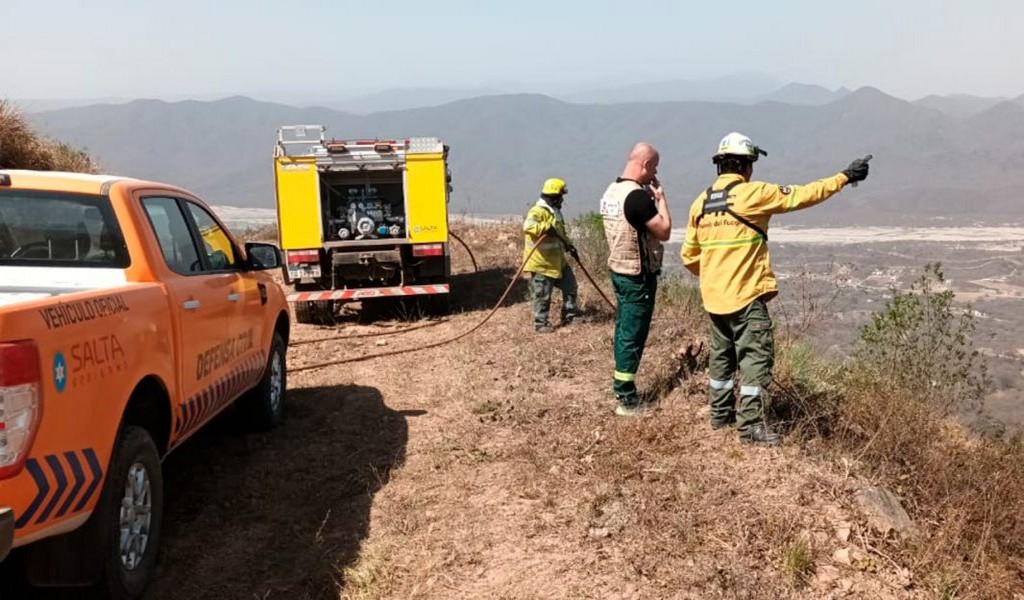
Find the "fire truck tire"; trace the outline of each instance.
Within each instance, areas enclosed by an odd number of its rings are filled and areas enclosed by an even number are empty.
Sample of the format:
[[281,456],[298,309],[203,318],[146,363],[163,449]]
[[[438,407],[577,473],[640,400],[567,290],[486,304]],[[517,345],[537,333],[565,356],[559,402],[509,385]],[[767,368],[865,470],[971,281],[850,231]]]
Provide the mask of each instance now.
[[445,316],[451,313],[450,294],[433,294],[428,297],[426,305],[426,312],[432,316]]
[[101,552],[103,564],[100,587],[110,598],[121,600],[137,599],[141,596],[150,580],[156,566],[162,529],[163,487],[160,457],[150,434],[142,427],[127,425],[122,428],[115,447],[100,499],[87,527],[90,541],[81,548],[84,553]]
[[294,309],[296,321],[303,324],[313,324],[317,325],[326,324],[332,324],[333,320],[333,303],[330,301],[301,301],[295,303]]
[[287,386],[286,345],[280,333],[275,331],[263,375],[258,385],[240,398],[237,406],[243,419],[251,428],[264,431],[273,428],[283,420],[285,399]]

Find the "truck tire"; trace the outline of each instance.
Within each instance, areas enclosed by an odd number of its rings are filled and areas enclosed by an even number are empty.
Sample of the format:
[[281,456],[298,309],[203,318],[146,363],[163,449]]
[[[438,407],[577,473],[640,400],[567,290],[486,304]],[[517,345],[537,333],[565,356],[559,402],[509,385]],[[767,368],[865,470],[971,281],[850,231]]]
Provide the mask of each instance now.
[[327,325],[333,324],[333,301],[301,301],[295,303],[295,318],[297,322],[304,324]]
[[163,487],[160,457],[151,436],[143,427],[127,425],[122,428],[117,440],[99,502],[87,526],[89,542],[81,548],[84,553],[100,552],[103,564],[100,585],[101,590],[115,600],[132,600],[140,597],[148,584],[156,566],[162,527]]
[[286,346],[280,333],[275,331],[273,336],[266,366],[262,377],[258,385],[244,394],[239,400],[237,407],[243,419],[250,428],[264,431],[271,429],[283,420],[285,398],[287,387]]
[[451,312],[450,294],[433,294],[428,297],[426,307],[427,314],[431,316],[448,316]]

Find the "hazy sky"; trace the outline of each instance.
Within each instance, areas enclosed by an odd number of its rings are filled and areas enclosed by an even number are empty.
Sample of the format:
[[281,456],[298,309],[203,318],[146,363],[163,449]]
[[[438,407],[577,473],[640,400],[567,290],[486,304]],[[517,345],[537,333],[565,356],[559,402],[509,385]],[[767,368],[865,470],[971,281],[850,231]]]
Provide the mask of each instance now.
[[909,100],[932,93],[1019,96],[1024,91],[1024,2],[1009,0],[863,0],[856,2],[826,2],[821,0],[700,2],[582,0],[575,2],[524,0],[491,3],[478,0],[391,1],[311,0],[40,0],[4,0],[0,20],[0,98],[156,97],[213,96],[281,91],[324,93],[334,99],[383,88],[422,86],[487,86],[509,89],[518,81],[524,90],[557,92],[632,82],[700,78],[748,71],[827,87],[872,85]]

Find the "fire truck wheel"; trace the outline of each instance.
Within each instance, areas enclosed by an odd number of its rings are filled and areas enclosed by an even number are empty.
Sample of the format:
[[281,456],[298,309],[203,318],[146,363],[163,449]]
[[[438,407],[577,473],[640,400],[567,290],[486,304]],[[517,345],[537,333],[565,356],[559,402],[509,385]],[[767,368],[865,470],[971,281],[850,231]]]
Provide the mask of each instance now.
[[90,523],[92,542],[86,546],[88,552],[102,551],[103,563],[101,587],[114,599],[123,600],[139,598],[148,584],[156,565],[162,527],[163,487],[160,457],[150,434],[141,427],[125,425],[120,433],[100,499]]
[[238,406],[243,418],[253,429],[268,430],[279,424],[283,419],[284,404],[287,384],[286,353],[286,346],[279,332],[274,332],[265,370],[259,384],[240,398]]
[[294,309],[296,321],[303,324],[326,325],[332,325],[334,322],[334,303],[331,301],[301,301],[295,303]]
[[426,308],[427,314],[431,316],[445,316],[451,314],[451,306],[449,294],[433,294],[428,297]]

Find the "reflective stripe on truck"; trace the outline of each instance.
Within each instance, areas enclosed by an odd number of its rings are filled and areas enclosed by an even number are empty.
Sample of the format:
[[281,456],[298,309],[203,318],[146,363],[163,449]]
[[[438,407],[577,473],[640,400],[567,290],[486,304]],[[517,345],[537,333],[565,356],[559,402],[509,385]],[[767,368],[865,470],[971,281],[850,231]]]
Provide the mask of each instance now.
[[449,284],[439,284],[435,285],[405,286],[352,289],[333,291],[304,292],[287,295],[288,302],[309,301],[344,300],[353,300],[374,298],[437,294],[449,294]]

